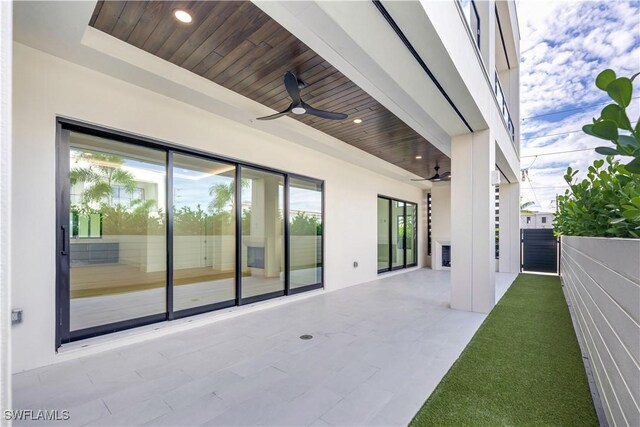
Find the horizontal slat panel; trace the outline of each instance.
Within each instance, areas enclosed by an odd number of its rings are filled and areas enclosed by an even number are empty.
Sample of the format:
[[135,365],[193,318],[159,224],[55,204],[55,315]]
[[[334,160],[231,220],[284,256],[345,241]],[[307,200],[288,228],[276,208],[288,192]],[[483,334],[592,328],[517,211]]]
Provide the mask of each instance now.
[[624,275],[617,271],[620,259],[629,261],[628,256],[640,250],[640,240],[633,240],[562,237],[562,280],[574,310],[578,314],[579,332],[583,337],[589,353],[591,365],[596,376],[601,399],[607,413],[609,423],[613,425],[640,425],[640,410],[637,406],[640,402],[640,326],[637,321],[637,312],[640,301],[637,291],[640,283],[629,278],[634,270],[627,265],[623,265]]

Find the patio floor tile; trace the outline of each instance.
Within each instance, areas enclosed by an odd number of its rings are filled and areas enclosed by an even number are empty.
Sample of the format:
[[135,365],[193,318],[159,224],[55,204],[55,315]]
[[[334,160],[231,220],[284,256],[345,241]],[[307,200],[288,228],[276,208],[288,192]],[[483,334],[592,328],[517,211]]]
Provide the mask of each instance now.
[[[486,315],[449,310],[449,272],[420,269],[332,292],[325,293],[139,343],[14,375],[13,409],[69,409],[71,418],[66,425],[406,425],[460,354]],[[496,274],[496,293],[499,298],[517,275]],[[313,334],[312,340],[300,340],[302,334]]]

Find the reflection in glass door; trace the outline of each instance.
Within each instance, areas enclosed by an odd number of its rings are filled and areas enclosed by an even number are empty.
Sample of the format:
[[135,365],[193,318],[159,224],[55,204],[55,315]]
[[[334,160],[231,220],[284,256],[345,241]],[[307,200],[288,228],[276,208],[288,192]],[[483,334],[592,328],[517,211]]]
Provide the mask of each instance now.
[[405,231],[406,241],[406,262],[407,266],[417,265],[417,235],[416,231],[417,217],[417,205],[412,203],[406,203],[406,227]]
[[87,129],[59,118],[56,194],[56,348],[68,342],[153,323],[322,287],[323,273],[322,244],[323,224],[322,181],[273,172],[158,142],[92,127]]
[[241,167],[241,228],[242,232],[241,245],[241,295],[242,303],[249,303],[285,294],[284,264],[284,176],[247,167]]
[[390,224],[390,219],[389,215],[390,209],[390,200],[388,199],[379,197],[377,200],[378,233],[377,234],[378,266],[378,272],[388,271],[390,267],[389,265],[390,259],[389,260],[390,250],[389,244]]
[[123,143],[70,131],[68,138],[69,146],[69,201],[68,205],[69,271],[69,329],[71,338],[92,335],[96,327],[147,318],[158,314],[162,319],[166,310],[166,152]]
[[418,257],[417,232],[417,204],[388,198],[380,195],[377,200],[377,214],[378,218],[377,231],[378,260],[377,267],[378,273],[409,267],[416,266]]
[[404,209],[406,203],[394,200],[391,203],[392,207],[391,218],[391,223],[392,263],[391,267],[392,269],[404,267],[405,261],[405,218]]
[[186,155],[173,154],[173,309],[178,311],[190,309],[186,314],[207,311],[224,306],[235,305],[236,294],[235,287],[235,166]]
[[296,178],[289,178],[289,185],[289,268],[290,292],[295,293],[303,288],[310,289],[311,286],[320,287],[322,282],[322,184],[318,182]]

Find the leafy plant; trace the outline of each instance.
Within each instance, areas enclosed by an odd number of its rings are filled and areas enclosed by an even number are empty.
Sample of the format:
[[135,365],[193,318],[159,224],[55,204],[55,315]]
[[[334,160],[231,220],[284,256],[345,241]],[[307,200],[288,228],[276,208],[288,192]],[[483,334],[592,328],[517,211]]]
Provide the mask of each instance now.
[[119,156],[100,153],[88,152],[83,152],[76,158],[88,161],[88,166],[72,168],[70,172],[70,179],[71,185],[81,182],[86,184],[82,191],[81,203],[86,207],[92,204],[106,202],[109,206],[113,206],[113,190],[115,185],[122,185],[131,195],[135,189],[135,180],[133,174],[121,168],[124,163],[124,159]]
[[113,206],[103,203],[101,207],[98,211],[102,213],[102,229],[103,235],[160,235],[165,233],[165,216],[161,208],[156,211],[156,200],[148,200],[144,202],[136,202],[131,209],[120,204]]
[[303,212],[298,212],[291,220],[290,227],[290,231],[291,235],[298,236],[303,236],[322,235],[322,228],[320,221],[317,217],[308,215]]
[[596,151],[602,155],[625,156],[634,157],[631,161],[626,164],[625,168],[631,173],[640,174],[640,118],[636,121],[635,128],[627,115],[626,109],[631,102],[633,89],[633,81],[640,73],[635,74],[631,78],[623,77],[616,77],[614,70],[608,69],[601,72],[596,78],[595,83],[598,88],[606,92],[615,103],[608,104],[602,110],[599,118],[593,119],[593,123],[583,126],[583,131],[588,134],[614,143],[616,147],[597,147]]
[[563,195],[558,197],[558,210],[555,216],[554,233],[558,235],[640,238],[640,174],[631,173],[626,166],[621,165],[610,156],[606,157],[606,166],[604,160],[596,160],[588,170],[587,177],[581,181],[576,181],[575,177],[578,172],[569,167],[564,177],[570,187]]
[[534,205],[536,203],[532,201],[523,201],[522,196],[520,202],[520,212],[521,214],[525,214],[532,213],[532,211],[528,209],[530,207]]

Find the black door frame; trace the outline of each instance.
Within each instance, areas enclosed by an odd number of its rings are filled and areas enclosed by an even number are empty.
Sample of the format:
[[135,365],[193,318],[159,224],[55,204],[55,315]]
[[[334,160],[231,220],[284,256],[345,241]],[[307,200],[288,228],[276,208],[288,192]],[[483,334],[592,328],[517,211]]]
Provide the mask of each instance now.
[[[413,202],[384,195],[378,194],[377,199],[384,199],[389,202],[388,211],[388,219],[389,217],[388,230],[389,245],[388,252],[388,264],[387,268],[377,270],[378,275],[379,274],[417,266],[418,252],[418,204]],[[403,213],[405,232],[403,238],[403,264],[393,268],[392,256],[393,250],[392,240],[393,228],[392,218],[393,210],[393,202],[400,202],[404,203],[403,209]],[[414,232],[413,234],[415,242],[413,250],[416,252],[415,257],[415,262],[407,263],[407,235],[406,231],[407,217],[407,205],[411,205],[415,206],[414,219]]]
[[[323,180],[279,170],[214,154],[204,151],[122,131],[80,121],[65,117],[56,117],[56,286],[56,300],[55,346],[56,351],[62,344],[78,340],[168,320],[172,320],[225,308],[249,304],[268,299],[323,288],[324,284],[325,235],[325,188]],[[70,187],[69,176],[70,164],[69,155],[70,149],[69,136],[71,131],[150,148],[166,151],[166,184],[167,216],[166,239],[166,307],[163,313],[107,324],[76,331],[70,331],[70,234],[69,225]],[[234,201],[236,210],[235,275],[236,299],[177,311],[173,310],[173,209],[168,208],[173,205],[173,153],[182,154],[222,163],[228,163],[236,167],[236,176]],[[284,208],[285,290],[243,299],[241,297],[242,228],[241,214],[241,167],[246,167],[265,172],[283,175],[285,184]],[[320,186],[322,199],[321,282],[292,290],[290,289],[289,258],[289,177],[315,183]]]

